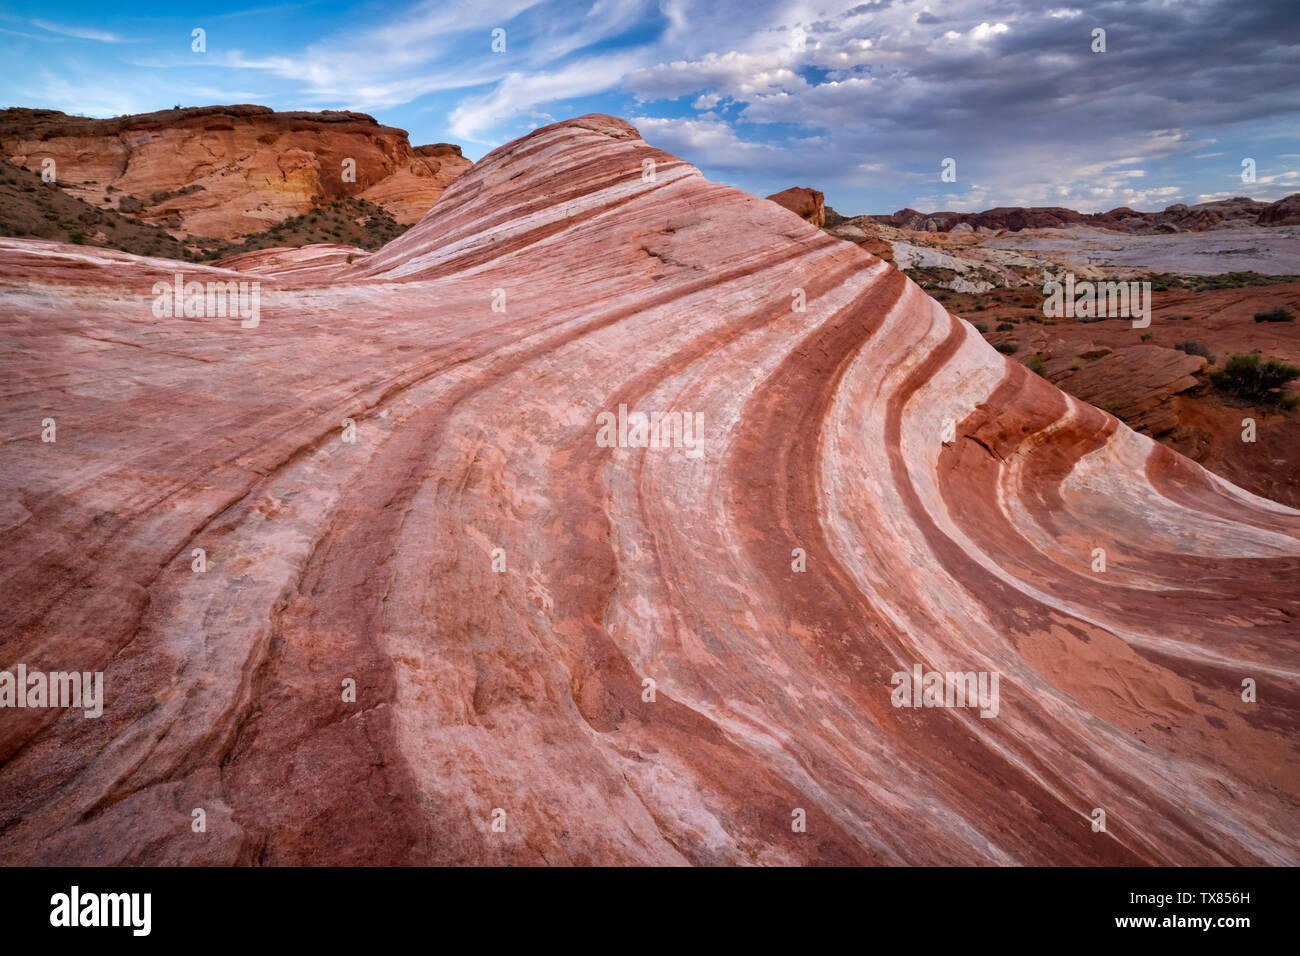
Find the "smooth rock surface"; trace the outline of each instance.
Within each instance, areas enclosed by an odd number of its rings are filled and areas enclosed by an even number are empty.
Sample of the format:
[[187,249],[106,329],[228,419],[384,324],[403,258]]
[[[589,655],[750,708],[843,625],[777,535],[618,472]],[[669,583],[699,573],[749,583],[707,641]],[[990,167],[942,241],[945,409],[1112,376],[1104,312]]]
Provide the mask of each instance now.
[[1174,396],[1204,384],[1204,378],[1198,377],[1208,365],[1204,358],[1174,349],[1138,345],[1112,350],[1090,362],[1077,355],[1067,355],[1044,362],[1044,374],[1052,382],[1069,393],[1119,417],[1132,428],[1153,435],[1160,435],[1178,426],[1178,417],[1171,401]]

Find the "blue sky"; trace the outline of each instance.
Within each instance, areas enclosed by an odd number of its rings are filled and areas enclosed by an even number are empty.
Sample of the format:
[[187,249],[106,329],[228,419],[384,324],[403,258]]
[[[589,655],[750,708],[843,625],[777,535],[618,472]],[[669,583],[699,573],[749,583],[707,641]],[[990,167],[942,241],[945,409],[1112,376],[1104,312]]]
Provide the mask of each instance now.
[[[699,166],[711,178],[763,195],[797,184],[818,187],[841,213],[983,209],[1001,205],[1061,205],[1092,212],[1125,205],[1144,210],[1240,195],[1272,200],[1300,190],[1300,5],[1296,0],[1124,0],[1120,2],[913,0],[766,2],[762,0],[485,0],[478,2],[108,4],[17,0],[0,9],[0,103],[100,116],[218,103],[258,103],[278,109],[354,109],[411,132],[412,143],[456,142],[471,159],[539,125],[588,112],[608,112],[636,123],[646,140]],[[1257,181],[1242,183],[1242,159],[1255,159]],[[943,159],[956,159],[956,182],[941,181]],[[206,53],[191,50],[194,28],[206,31]],[[1096,27],[1106,30],[1106,52],[1092,52]],[[505,30],[505,52],[492,52],[495,29]]]

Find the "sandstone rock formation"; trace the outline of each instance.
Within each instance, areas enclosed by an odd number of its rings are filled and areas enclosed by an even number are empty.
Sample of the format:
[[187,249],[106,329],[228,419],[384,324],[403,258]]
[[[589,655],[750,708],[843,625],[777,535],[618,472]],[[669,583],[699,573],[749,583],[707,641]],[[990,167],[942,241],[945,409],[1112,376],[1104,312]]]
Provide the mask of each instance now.
[[[1015,346],[1014,358],[1038,371],[1063,390],[1103,408],[1245,490],[1295,508],[1300,507],[1300,415],[1256,406],[1212,385],[1207,373],[1222,367],[1233,355],[1255,352],[1287,364],[1300,365],[1300,322],[1256,322],[1253,315],[1280,309],[1300,314],[1300,281],[1222,286],[1214,279],[1201,289],[1190,279],[1185,287],[1153,292],[1152,323],[1145,329],[1134,328],[1129,320],[1042,320],[1039,289],[1005,290],[974,297],[951,297],[949,306],[983,330],[987,341],[996,346]],[[1254,421],[1255,442],[1243,443],[1244,419]],[[1209,366],[1187,355],[1210,357]]]
[[869,217],[865,216],[848,219],[835,215],[832,209],[827,217],[827,230],[829,234],[854,243],[869,253],[886,261],[893,262],[895,258],[893,243],[903,236],[900,231],[877,223]]
[[766,197],[770,201],[775,202],[816,226],[823,226],[826,221],[823,193],[806,187],[793,187]]
[[[487,155],[412,229],[370,257],[267,262],[256,328],[232,318],[154,316],[154,282],[250,280],[260,275],[25,240],[0,240],[0,343],[8,356],[3,429],[0,667],[104,672],[104,715],[53,709],[0,710],[0,863],[601,863],[1294,864],[1300,861],[1300,783],[1295,775],[1300,597],[1300,513],[1243,492],[1004,358],[893,267],[764,201],[712,183],[614,117],[590,116],[540,129]],[[968,708],[895,707],[895,675],[915,669],[1000,675],[996,717]],[[602,445],[598,416],[620,410],[701,415],[696,446],[634,447],[637,427]],[[41,441],[44,419],[57,421],[57,442]]]
[[163,225],[176,234],[229,238],[261,230],[336,199],[359,197],[387,207],[400,224],[416,222],[433,204],[446,186],[470,164],[453,144],[411,147],[404,131],[380,125],[370,116],[351,112],[275,112],[263,106],[239,105],[180,109],[105,119],[71,117],[57,111],[12,108],[0,111],[0,152],[14,164],[40,171],[44,160],[53,158],[58,178],[72,193],[100,208],[106,202],[148,223]]
[[305,247],[265,249],[241,253],[213,263],[216,268],[251,273],[253,278],[270,277],[280,279],[291,278],[297,281],[316,278],[331,279],[340,267],[369,255],[366,250],[341,244],[313,244]]
[[1089,362],[1076,355],[1056,356],[1044,363],[1044,374],[1052,382],[1069,393],[1114,414],[1136,430],[1157,436],[1174,429],[1180,422],[1172,401],[1174,396],[1204,384],[1204,379],[1197,376],[1206,369],[1206,359],[1177,350],[1138,344],[1110,351]]

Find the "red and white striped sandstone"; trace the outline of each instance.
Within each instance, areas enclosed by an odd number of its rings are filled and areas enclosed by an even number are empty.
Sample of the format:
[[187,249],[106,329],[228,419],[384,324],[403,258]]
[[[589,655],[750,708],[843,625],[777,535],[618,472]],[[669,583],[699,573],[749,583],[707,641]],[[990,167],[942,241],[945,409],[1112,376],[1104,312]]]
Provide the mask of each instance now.
[[[612,117],[590,116],[544,128],[493,152],[453,182],[421,223],[375,254],[299,271],[282,252],[261,279],[261,321],[154,318],[150,285],[182,267],[189,277],[258,277],[51,243],[0,240],[0,347],[4,348],[1,666],[105,671],[105,715],[29,710],[0,712],[0,863],[1294,864],[1300,861],[1296,740],[1300,635],[1300,513],[1243,492],[1005,359],[893,268],[770,202],[713,184]],[[927,669],[1000,672],[1000,713],[891,707],[890,675],[919,663]],[[703,414],[703,454],[597,445],[595,417],[618,407]],[[57,443],[39,441],[45,417],[58,420]],[[1242,678],[1258,681],[1258,703],[1242,702]],[[191,572],[192,549],[206,549],[209,571]],[[192,809],[206,809],[207,833],[191,831]],[[356,704],[340,699],[343,679],[357,680]],[[357,442],[340,440],[342,419],[356,421]],[[807,811],[807,833],[792,831],[793,809]],[[1106,573],[1092,571],[1094,548],[1106,549]],[[1093,808],[1106,810],[1106,832],[1092,831]]]

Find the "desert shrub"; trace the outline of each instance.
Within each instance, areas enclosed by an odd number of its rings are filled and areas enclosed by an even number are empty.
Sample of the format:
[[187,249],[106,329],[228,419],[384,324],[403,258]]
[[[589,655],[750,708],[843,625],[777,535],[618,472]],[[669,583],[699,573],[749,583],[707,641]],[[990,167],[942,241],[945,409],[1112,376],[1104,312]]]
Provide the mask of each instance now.
[[986,334],[988,330],[987,326],[982,323],[975,322],[977,323],[972,323],[976,331],[982,334]]
[[1141,337],[1141,341],[1145,342],[1153,340],[1154,336],[1153,333],[1144,333]]
[[1190,355],[1195,355],[1203,357],[1213,365],[1215,359],[1214,355],[1209,351],[1207,347],[1195,340],[1185,340],[1174,344],[1174,348]]
[[1010,355],[1018,351],[1019,345],[1014,342],[1005,342],[995,344],[994,347],[997,351],[1003,354]]
[[1283,306],[1278,306],[1270,310],[1261,312],[1254,313],[1254,319],[1256,323],[1265,322],[1291,322],[1295,321],[1295,314]]
[[996,331],[1001,332],[1013,331],[1015,327],[1012,323],[1005,322],[997,324]]
[[1034,355],[1027,360],[1026,366],[1032,371],[1040,376],[1044,376],[1044,358],[1038,355]]
[[1294,403],[1285,392],[1285,385],[1300,376],[1300,368],[1273,359],[1263,360],[1259,354],[1235,354],[1227,361],[1223,369],[1210,373],[1211,382],[1218,388],[1236,398],[1263,406],[1294,407]]

